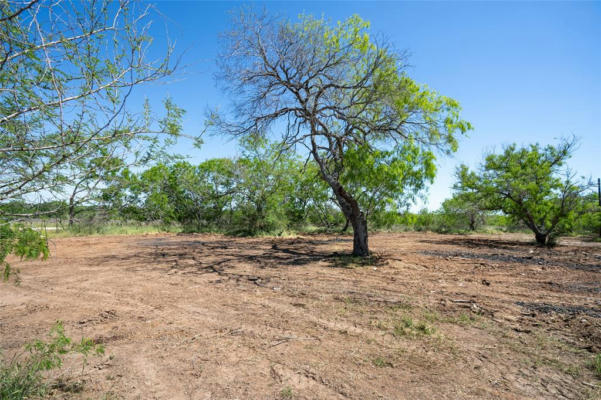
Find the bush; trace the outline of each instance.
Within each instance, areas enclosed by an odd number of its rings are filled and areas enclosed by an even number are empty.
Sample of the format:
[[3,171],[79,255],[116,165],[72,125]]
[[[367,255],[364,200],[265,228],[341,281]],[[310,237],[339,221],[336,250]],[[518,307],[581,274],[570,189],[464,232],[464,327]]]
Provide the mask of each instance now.
[[70,353],[77,353],[83,355],[82,371],[87,362],[87,357],[92,353],[98,355],[103,354],[105,349],[100,345],[95,345],[91,339],[82,338],[80,342],[74,342],[64,334],[64,328],[61,322],[57,322],[50,332],[48,341],[36,340],[26,345],[24,351],[9,359],[0,358],[0,399],[7,400],[25,399],[45,395],[49,389],[44,379],[44,372],[60,368],[63,362],[62,357]]
[[12,253],[22,258],[31,259],[41,258],[45,259],[49,256],[49,251],[46,237],[39,232],[27,227],[16,224],[12,225],[6,222],[0,221],[0,269],[2,272],[3,280],[7,281],[11,275],[15,276],[18,283],[18,270],[13,270],[10,264],[6,261],[6,257]]

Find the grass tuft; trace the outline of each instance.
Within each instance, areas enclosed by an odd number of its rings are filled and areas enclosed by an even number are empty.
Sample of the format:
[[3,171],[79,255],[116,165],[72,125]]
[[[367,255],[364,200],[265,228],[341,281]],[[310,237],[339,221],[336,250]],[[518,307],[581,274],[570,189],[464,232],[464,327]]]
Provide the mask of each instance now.
[[283,399],[288,400],[293,398],[293,392],[291,387],[287,386],[281,390],[280,393],[280,398]]
[[593,371],[598,378],[601,379],[601,353],[597,353],[599,354],[596,354],[591,363],[591,366]]
[[393,325],[393,332],[392,332],[395,337],[408,337],[429,336],[435,333],[435,328],[422,321],[414,321],[411,317],[405,316],[399,321]]
[[392,362],[389,361],[382,357],[379,356],[372,360],[372,364],[378,368],[393,367],[393,366]]

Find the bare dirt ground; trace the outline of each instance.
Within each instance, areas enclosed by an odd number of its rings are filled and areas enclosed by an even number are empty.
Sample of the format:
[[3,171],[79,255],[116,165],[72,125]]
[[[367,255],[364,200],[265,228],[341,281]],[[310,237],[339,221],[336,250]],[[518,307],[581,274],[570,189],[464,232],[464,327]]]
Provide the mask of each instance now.
[[22,285],[0,285],[0,347],[9,353],[33,338],[44,337],[56,320],[64,321],[67,334],[76,338],[88,336],[105,345],[106,355],[91,359],[82,377],[74,360],[68,360],[66,374],[73,380],[85,380],[82,391],[54,390],[55,398],[196,399],[580,399],[601,397],[600,381],[589,366],[594,355],[601,352],[601,245],[571,241],[552,249],[533,247],[526,236],[459,236],[409,233],[372,235],[369,242],[378,257],[369,265],[358,266],[346,254],[352,246],[351,237],[322,235],[291,238],[240,239],[213,235],[152,235],[67,238],[54,240],[49,261],[20,262]]

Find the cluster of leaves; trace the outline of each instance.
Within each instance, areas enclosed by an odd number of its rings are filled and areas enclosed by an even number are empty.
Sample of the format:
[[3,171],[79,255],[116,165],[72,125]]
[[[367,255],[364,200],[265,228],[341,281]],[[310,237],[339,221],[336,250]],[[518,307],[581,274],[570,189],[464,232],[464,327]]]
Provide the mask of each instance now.
[[[103,189],[127,166],[134,167],[156,157],[180,135],[183,111],[168,98],[163,102],[164,115],[158,118],[146,101],[143,112],[134,112],[126,106],[133,90],[139,85],[164,78],[174,71],[176,64],[171,58],[173,48],[169,43],[162,57],[149,60],[150,48],[153,41],[148,31],[155,13],[152,7],[136,0],[83,2],[77,5],[61,1],[14,1],[0,0],[0,163],[2,170],[0,177],[0,224],[0,263],[5,278],[11,274],[11,266],[4,260],[12,252],[23,258],[47,257],[48,249],[44,237],[28,228],[10,223],[26,216],[36,217],[67,212],[71,225],[82,206],[95,204]],[[22,207],[30,210],[16,214],[13,209],[23,200],[40,202],[44,199],[61,199],[54,209],[41,210],[37,207]]]
[[106,207],[118,212],[122,218],[146,221],[159,221],[166,224],[177,223],[190,231],[219,231],[242,235],[254,235],[262,233],[276,233],[307,224],[332,227],[344,222],[335,204],[331,202],[328,188],[319,178],[315,167],[310,164],[306,165],[296,157],[280,152],[277,145],[256,138],[244,142],[241,156],[235,159],[221,158],[207,160],[195,166],[185,161],[157,165],[137,174],[126,170],[117,184],[108,187],[105,194]]
[[82,365],[82,373],[89,355],[100,355],[105,353],[102,345],[96,345],[91,339],[82,338],[78,343],[65,335],[64,328],[62,322],[58,322],[51,330],[47,341],[36,340],[26,345],[24,351],[8,359],[0,357],[0,399],[13,400],[19,400],[44,396],[48,390],[48,386],[44,380],[44,372],[61,368],[64,356],[68,354],[79,354],[83,356]]
[[583,196],[588,188],[583,179],[577,179],[566,166],[566,162],[574,151],[576,140],[562,140],[557,146],[548,145],[544,147],[534,144],[520,148],[514,144],[508,146],[499,154],[488,154],[477,171],[472,171],[465,165],[460,166],[457,172],[458,181],[455,186],[456,198],[460,198],[469,204],[474,206],[481,210],[501,211],[516,223],[523,224],[534,233],[536,241],[540,244],[552,244],[557,236],[574,230],[576,222],[583,213]]
[[7,281],[13,275],[18,283],[18,270],[14,270],[6,260],[7,256],[12,253],[19,257],[26,259],[47,258],[49,254],[47,239],[43,234],[29,227],[18,224],[11,224],[5,222],[0,224],[0,268],[2,272],[3,281]]
[[577,217],[573,224],[573,231],[579,233],[590,234],[601,238],[601,206],[598,194],[592,193],[588,193],[581,197],[581,203]]
[[235,100],[229,118],[214,113],[212,120],[220,132],[236,136],[267,135],[276,128],[287,151],[302,145],[307,149],[322,178],[332,191],[332,197],[354,230],[353,255],[365,256],[369,254],[367,224],[370,212],[376,209],[393,209],[410,200],[435,174],[435,154],[449,154],[457,150],[457,138],[470,129],[472,125],[460,118],[460,106],[456,101],[417,83],[407,76],[403,54],[369,35],[369,24],[356,15],[335,24],[308,16],[301,16],[298,21],[278,20],[243,10],[235,21],[233,30],[225,35],[224,50],[219,62],[221,82]]
[[155,143],[156,134],[178,135],[182,111],[168,99],[164,103],[166,112],[163,118],[155,119],[147,104],[143,116],[133,113],[125,107],[132,90],[138,85],[165,77],[172,73],[174,66],[171,60],[172,47],[168,47],[164,58],[148,61],[147,53],[152,40],[147,31],[153,8],[127,0],[117,3],[107,1],[85,2],[77,6],[47,1],[16,2],[0,0],[0,134],[0,160],[4,171],[0,178],[0,201],[38,193],[43,190],[49,192],[62,191],[69,186],[81,187],[84,181],[95,180],[96,171],[112,170],[117,158],[130,158],[141,148],[146,149]]

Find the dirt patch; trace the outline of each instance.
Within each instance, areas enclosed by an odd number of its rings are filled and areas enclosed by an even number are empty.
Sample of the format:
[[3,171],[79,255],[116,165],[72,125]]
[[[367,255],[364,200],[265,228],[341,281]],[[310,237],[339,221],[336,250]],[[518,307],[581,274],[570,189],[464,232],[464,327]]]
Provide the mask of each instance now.
[[[376,256],[367,262],[347,256],[353,241],[347,236],[311,236],[291,238],[232,238],[215,235],[163,235],[67,238],[54,241],[48,262],[20,262],[22,286],[2,285],[0,291],[0,347],[11,352],[35,337],[43,337],[56,320],[63,320],[69,336],[88,336],[105,345],[107,352],[102,359],[91,359],[80,392],[66,392],[57,385],[55,398],[194,399],[480,399],[583,399],[601,395],[600,380],[587,365],[601,348],[601,246],[573,242],[550,249],[533,247],[526,236],[460,236],[425,234],[375,234],[369,239]],[[68,360],[66,365],[77,378],[80,367]]]

